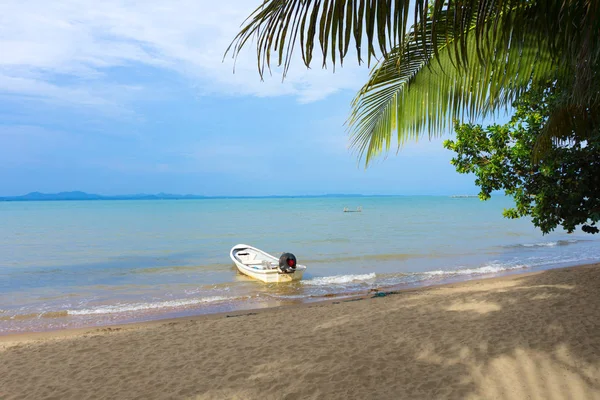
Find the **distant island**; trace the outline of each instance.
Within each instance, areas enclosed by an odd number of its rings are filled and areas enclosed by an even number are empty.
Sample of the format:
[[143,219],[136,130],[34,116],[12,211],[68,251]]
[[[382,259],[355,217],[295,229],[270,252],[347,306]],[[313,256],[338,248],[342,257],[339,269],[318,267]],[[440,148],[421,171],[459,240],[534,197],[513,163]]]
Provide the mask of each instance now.
[[153,194],[117,195],[110,196],[91,194],[80,191],[73,191],[69,192],[64,192],[49,194],[37,192],[33,192],[19,196],[10,196],[0,197],[0,201],[71,201],[94,200],[179,200],[202,199],[219,199],[252,198],[315,198],[338,197],[361,197],[364,195],[358,194],[340,194],[308,195],[286,196],[281,195],[265,196],[204,196],[188,194],[184,195],[163,193]]

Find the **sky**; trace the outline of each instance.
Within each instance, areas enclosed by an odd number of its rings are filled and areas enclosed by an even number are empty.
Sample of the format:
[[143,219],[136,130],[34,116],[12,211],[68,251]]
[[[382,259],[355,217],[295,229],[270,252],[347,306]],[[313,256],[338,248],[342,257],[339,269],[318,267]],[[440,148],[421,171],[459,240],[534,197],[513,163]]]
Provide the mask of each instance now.
[[0,2],[0,155],[0,196],[18,195],[34,191],[49,193],[77,190],[101,194],[165,193],[238,196],[346,193],[381,194],[475,194],[474,177],[457,174],[449,162],[453,154],[441,146],[446,137],[409,143],[397,155],[395,149],[366,168],[350,148],[345,123],[352,99],[367,77],[369,70],[348,58],[343,68],[321,69],[318,62],[309,70],[299,62],[293,64],[284,82],[277,70],[261,82],[252,46],[245,49],[235,65],[230,58],[223,59],[224,52],[245,19],[263,0],[178,0],[166,1],[10,0]]

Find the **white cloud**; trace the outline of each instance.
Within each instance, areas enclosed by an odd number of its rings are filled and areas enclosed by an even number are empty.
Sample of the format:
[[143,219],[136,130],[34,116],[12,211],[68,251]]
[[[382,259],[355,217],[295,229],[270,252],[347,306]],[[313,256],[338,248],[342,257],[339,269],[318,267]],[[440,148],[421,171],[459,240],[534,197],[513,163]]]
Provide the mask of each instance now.
[[141,2],[108,0],[104,1],[78,0],[32,1],[11,0],[0,3],[0,14],[5,17],[0,28],[0,94],[32,96],[90,106],[106,107],[122,101],[121,94],[123,88],[130,89],[136,82],[114,83],[109,78],[109,67],[129,67],[141,64],[180,74],[203,93],[264,96],[293,95],[303,103],[318,100],[341,89],[356,89],[365,80],[368,70],[349,61],[347,67],[337,69],[335,73],[321,69],[317,59],[312,70],[308,70],[299,62],[293,65],[284,84],[278,71],[261,83],[256,67],[255,55],[250,45],[238,59],[233,75],[233,61],[229,57],[223,62],[223,53],[239,29],[240,24],[261,1],[235,0],[176,0],[168,2],[155,0]]
[[[2,94],[9,95],[19,95],[36,98],[42,100],[59,101],[65,103],[71,103],[86,106],[102,106],[107,107],[116,105],[109,98],[110,93],[115,87],[105,87],[101,90],[90,90],[94,87],[85,88],[80,86],[62,86],[47,82],[39,78],[35,79],[24,77],[0,75],[0,87]],[[117,90],[136,90],[135,86],[126,87],[128,86],[119,85]]]

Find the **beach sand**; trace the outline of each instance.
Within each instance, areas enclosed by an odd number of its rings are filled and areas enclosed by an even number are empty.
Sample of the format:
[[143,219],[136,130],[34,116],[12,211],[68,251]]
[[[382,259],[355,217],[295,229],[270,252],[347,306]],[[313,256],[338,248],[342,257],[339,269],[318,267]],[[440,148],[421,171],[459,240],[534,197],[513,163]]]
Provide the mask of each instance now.
[[600,265],[590,265],[431,287],[383,295],[273,309],[188,318],[107,328],[8,336],[0,338],[0,399],[41,398],[70,399],[144,399],[167,398],[220,399],[600,399]]

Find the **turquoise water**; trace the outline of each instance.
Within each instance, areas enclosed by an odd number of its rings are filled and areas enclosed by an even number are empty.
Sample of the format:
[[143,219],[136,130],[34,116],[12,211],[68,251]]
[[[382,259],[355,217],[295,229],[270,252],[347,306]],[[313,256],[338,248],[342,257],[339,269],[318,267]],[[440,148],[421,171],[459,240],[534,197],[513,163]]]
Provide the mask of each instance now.
[[[501,214],[503,208],[511,206],[510,200],[500,196],[484,203],[475,198],[415,197],[387,197],[136,201],[0,202],[0,333],[51,329],[153,319],[316,300],[335,295],[347,295],[377,288],[431,284],[451,279],[466,279],[501,273],[532,270],[600,261],[600,243],[595,235],[556,233],[544,236],[526,220],[506,220]],[[265,284],[248,279],[238,273],[229,259],[229,248],[238,243],[250,244],[277,255],[285,251],[293,252],[308,269],[302,282],[288,284]],[[353,209],[363,207],[362,213],[342,213],[344,206]]]

